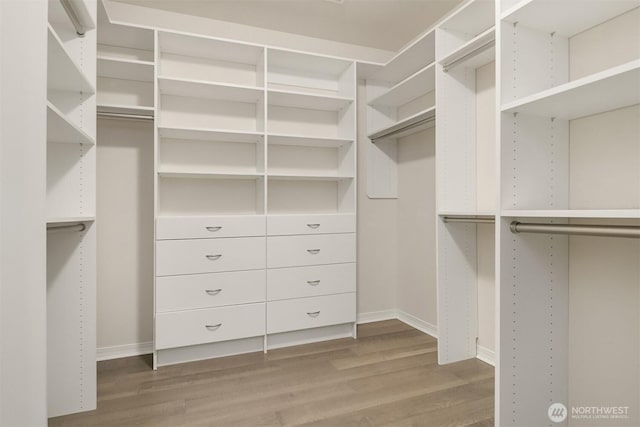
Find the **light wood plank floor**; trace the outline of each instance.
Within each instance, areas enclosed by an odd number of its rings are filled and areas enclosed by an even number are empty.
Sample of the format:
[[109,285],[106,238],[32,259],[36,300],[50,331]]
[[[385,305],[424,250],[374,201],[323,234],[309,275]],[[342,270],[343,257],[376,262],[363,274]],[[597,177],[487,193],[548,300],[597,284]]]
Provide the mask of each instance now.
[[492,367],[476,359],[443,366],[437,364],[437,340],[398,321],[392,320],[358,326],[358,340],[344,339],[269,351],[267,355],[255,353],[164,367],[156,371],[150,370],[150,357],[135,357],[98,363],[98,410],[50,419],[49,426],[287,426],[300,425],[335,426],[493,426],[494,374]]

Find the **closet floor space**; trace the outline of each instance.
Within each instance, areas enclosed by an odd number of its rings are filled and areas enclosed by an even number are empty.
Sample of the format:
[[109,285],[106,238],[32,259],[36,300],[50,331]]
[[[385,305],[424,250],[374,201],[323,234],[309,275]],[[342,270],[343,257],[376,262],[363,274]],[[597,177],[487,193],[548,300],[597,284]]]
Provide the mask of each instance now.
[[266,354],[254,353],[169,366],[153,372],[149,356],[106,361],[98,363],[98,410],[50,419],[49,426],[114,426],[137,425],[170,426],[205,425],[214,426],[357,425],[492,426],[494,410],[494,368],[476,359],[441,366],[437,365],[437,340],[396,320],[358,325],[358,340],[344,339],[273,350]]

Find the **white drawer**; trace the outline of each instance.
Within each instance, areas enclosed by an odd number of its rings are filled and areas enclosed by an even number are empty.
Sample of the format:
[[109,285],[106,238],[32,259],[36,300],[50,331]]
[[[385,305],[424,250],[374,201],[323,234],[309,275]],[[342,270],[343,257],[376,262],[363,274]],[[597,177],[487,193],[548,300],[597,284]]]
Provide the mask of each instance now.
[[308,236],[279,236],[267,238],[267,268],[274,268],[296,266],[348,263],[356,261],[356,247],[355,232],[345,234],[339,234]]
[[201,217],[158,217],[156,225],[156,236],[157,240],[172,239],[209,238],[265,236],[266,226],[265,216],[248,216],[223,216]]
[[267,305],[267,333],[276,333],[354,322],[356,318],[356,296],[354,292],[345,294],[334,295],[268,302]]
[[355,214],[328,214],[324,215],[279,215],[267,216],[267,235],[300,235],[338,233],[352,233],[356,232],[356,218]]
[[267,297],[268,301],[305,297],[352,292],[356,292],[356,264],[352,263],[342,264],[289,268],[267,269]]
[[265,300],[265,270],[245,271],[157,277],[156,282],[156,312],[163,312],[223,306],[236,304],[262,302]]
[[265,268],[265,237],[251,237],[249,238],[205,239],[181,240],[164,240],[156,242],[156,275],[160,276],[245,270]]
[[230,340],[265,335],[265,303],[252,304],[186,311],[156,314],[156,348],[161,349]]

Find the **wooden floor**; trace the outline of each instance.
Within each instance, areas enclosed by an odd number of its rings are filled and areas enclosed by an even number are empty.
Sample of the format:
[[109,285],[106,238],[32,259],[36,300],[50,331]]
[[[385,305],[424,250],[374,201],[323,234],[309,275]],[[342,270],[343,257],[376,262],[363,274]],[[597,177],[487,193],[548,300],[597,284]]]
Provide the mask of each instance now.
[[493,426],[494,384],[493,367],[476,359],[443,366],[437,364],[436,340],[398,321],[385,321],[358,326],[358,340],[345,339],[269,351],[267,355],[255,353],[164,367],[156,371],[151,370],[149,357],[136,357],[98,363],[98,410],[49,420],[49,426],[282,426],[305,425],[330,426]]

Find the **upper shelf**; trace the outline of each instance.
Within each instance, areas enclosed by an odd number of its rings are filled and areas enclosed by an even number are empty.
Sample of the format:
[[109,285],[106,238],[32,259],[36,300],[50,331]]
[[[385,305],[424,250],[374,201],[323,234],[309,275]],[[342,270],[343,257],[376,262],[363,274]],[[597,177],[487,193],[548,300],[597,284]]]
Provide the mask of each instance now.
[[494,26],[495,14],[495,1],[491,0],[473,0],[469,1],[453,13],[444,21],[438,25],[439,28],[446,31],[464,34],[476,35],[485,31],[489,28]]
[[274,90],[270,89],[268,92],[268,105],[307,109],[331,111],[337,111],[346,107],[352,103],[354,99],[345,97],[310,94],[299,92],[279,90]]
[[81,92],[89,94],[95,93],[95,89],[81,68],[69,53],[51,25],[48,25],[48,62],[47,78],[48,90]]
[[262,98],[264,91],[262,88],[247,86],[217,83],[198,80],[176,78],[164,77],[158,77],[159,90],[161,94],[186,97],[205,98],[239,102],[250,103],[256,103]]
[[557,1],[523,0],[502,14],[501,19],[507,22],[514,23],[543,31],[547,33],[555,33],[565,37],[569,37],[595,26],[632,9],[640,6],[640,0],[590,1],[580,2],[579,6],[574,1]]
[[47,141],[55,143],[72,143],[95,144],[95,140],[80,128],[74,124],[59,110],[51,103],[47,102]]
[[402,80],[432,63],[435,59],[435,30],[430,30],[401,51],[396,55],[379,71],[372,76],[371,80],[385,81],[394,84]]
[[383,93],[370,101],[368,105],[377,106],[386,106],[397,107],[405,104],[414,99],[435,89],[435,62],[408,77]]
[[153,82],[154,76],[154,62],[126,59],[99,55],[97,58],[97,73],[98,77],[105,77],[109,78],[129,80],[145,82]]
[[226,130],[199,128],[190,128],[164,127],[160,126],[158,129],[160,139],[161,138],[186,140],[209,141],[229,142],[248,143],[258,143],[263,141],[264,134],[259,132],[241,132]]
[[620,108],[640,103],[640,60],[635,60],[628,63],[585,77],[503,105],[502,111],[509,113],[519,113],[545,117],[552,117],[570,120]]
[[169,54],[200,58],[206,58],[226,62],[256,65],[261,62],[264,54],[264,48],[262,47],[239,43],[217,40],[203,36],[195,36],[169,32],[161,31],[158,33],[159,51],[162,54]]
[[401,138],[424,130],[435,126],[435,121],[436,107],[434,106],[395,123],[391,125],[377,130],[368,135],[368,138],[372,140],[390,138]]

